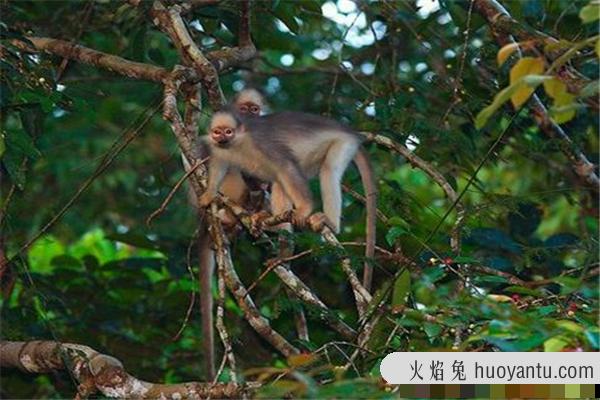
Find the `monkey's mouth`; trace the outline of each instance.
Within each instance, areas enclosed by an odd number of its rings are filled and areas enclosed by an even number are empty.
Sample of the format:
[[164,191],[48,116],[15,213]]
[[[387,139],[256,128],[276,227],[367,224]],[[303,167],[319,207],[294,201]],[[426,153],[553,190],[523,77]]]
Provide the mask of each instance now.
[[231,145],[231,141],[225,140],[227,141],[215,141],[215,145],[220,148],[227,148]]

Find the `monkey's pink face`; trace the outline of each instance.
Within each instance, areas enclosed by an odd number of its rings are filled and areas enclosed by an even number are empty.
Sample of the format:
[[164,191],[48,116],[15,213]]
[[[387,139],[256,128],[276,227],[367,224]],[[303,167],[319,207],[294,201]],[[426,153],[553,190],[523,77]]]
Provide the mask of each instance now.
[[217,146],[222,147],[228,147],[232,142],[235,136],[235,129],[230,126],[216,126],[211,129],[210,134],[210,138]]
[[256,104],[252,102],[244,102],[246,103],[241,103],[238,107],[238,111],[242,114],[249,115],[253,115],[258,116],[260,113],[260,107]]

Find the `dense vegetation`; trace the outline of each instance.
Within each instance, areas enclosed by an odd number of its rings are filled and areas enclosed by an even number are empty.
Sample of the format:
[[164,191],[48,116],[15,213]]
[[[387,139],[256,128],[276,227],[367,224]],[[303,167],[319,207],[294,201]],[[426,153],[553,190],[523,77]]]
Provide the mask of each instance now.
[[[378,179],[378,251],[374,261],[374,327],[363,351],[349,364],[356,347],[319,320],[317,310],[286,294],[283,283],[272,273],[260,276],[278,250],[274,233],[258,240],[243,230],[230,246],[235,269],[271,326],[303,353],[285,358],[250,327],[234,295],[225,297],[225,323],[242,378],[264,383],[258,393],[267,396],[375,396],[387,393],[380,381],[378,364],[387,352],[461,349],[465,351],[598,351],[598,279],[598,7],[585,0],[501,0],[471,0],[364,1],[251,1],[250,34],[257,53],[219,71],[219,84],[228,99],[246,85],[263,89],[272,111],[293,109],[331,116],[355,128],[391,138],[397,147],[365,143]],[[0,171],[2,198],[0,209],[1,340],[53,340],[83,344],[120,359],[129,373],[148,381],[172,384],[204,377],[197,300],[197,258],[193,247],[197,220],[183,187],[150,224],[145,223],[183,175],[179,147],[168,122],[160,118],[164,85],[139,76],[130,78],[69,54],[34,52],[39,37],[68,40],[98,51],[170,70],[183,59],[170,37],[153,23],[151,1],[1,1]],[[312,251],[292,261],[292,269],[345,323],[358,328],[353,292],[340,266],[341,253],[312,232],[295,233],[296,252]],[[183,17],[194,42],[204,54],[239,45],[241,1],[196,1]],[[1,397],[72,397],[77,389],[68,374],[32,375],[3,369]],[[357,271],[362,267],[365,209],[360,197],[345,192],[342,233],[338,236]],[[291,314],[303,306],[307,313],[310,341],[297,340]],[[211,94],[204,96],[199,125],[202,135],[214,104]],[[356,168],[350,168],[343,179],[346,187],[363,194]],[[229,363],[220,378],[224,383],[232,377]],[[492,18],[503,6],[508,14]]]

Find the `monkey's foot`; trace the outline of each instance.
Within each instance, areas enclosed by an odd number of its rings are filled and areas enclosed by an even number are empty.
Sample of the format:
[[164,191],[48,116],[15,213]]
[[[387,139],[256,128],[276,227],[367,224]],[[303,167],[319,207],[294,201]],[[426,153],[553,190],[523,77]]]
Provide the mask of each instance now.
[[212,202],[214,198],[215,197],[210,194],[206,192],[205,192],[199,197],[198,198],[197,203],[200,208],[204,208],[208,207],[211,202]]
[[314,232],[319,232],[326,226],[334,232],[336,231],[334,225],[325,214],[321,212],[317,212],[309,216],[306,221],[311,230],[316,231]]
[[271,214],[264,210],[253,214],[250,217],[251,226],[250,229],[250,233],[254,236],[259,236],[263,232],[264,228],[264,222],[267,218],[271,217]]

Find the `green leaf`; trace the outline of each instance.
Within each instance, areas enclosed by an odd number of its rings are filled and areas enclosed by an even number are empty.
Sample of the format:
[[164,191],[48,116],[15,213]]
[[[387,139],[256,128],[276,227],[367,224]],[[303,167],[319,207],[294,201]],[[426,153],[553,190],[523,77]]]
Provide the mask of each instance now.
[[442,326],[439,324],[435,324],[427,322],[423,323],[423,328],[428,337],[432,340],[438,337],[440,334],[442,330]]
[[394,284],[391,306],[402,306],[406,304],[406,301],[411,288],[411,283],[410,272],[405,269],[397,278]]
[[407,231],[401,227],[397,226],[393,226],[387,233],[386,236],[386,240],[389,245],[393,245],[395,242],[397,238],[406,233],[407,233]]
[[561,287],[561,294],[569,294],[575,291],[580,287],[581,283],[579,279],[565,276],[557,277],[552,280],[562,286]]
[[21,154],[34,159],[38,158],[41,154],[39,150],[35,146],[32,139],[24,130],[20,129],[15,129],[13,130],[9,130],[5,139],[6,141],[6,146],[9,151],[15,151],[19,154]]
[[580,11],[579,16],[583,23],[589,23],[598,20],[600,17],[600,4],[596,2],[589,2],[591,3],[583,7]]
[[599,349],[600,345],[600,331],[597,327],[585,331],[585,336],[588,341],[589,341],[591,346],[595,349]]
[[533,296],[536,297],[544,297],[544,294],[537,290],[532,289],[523,287],[521,286],[510,286],[503,289],[507,292],[520,294]]
[[20,190],[23,190],[26,180],[26,176],[25,174],[26,168],[23,168],[23,164],[24,156],[17,154],[13,152],[5,152],[2,159],[2,164],[6,169],[11,180]]
[[585,98],[593,96],[598,96],[599,94],[600,84],[600,80],[594,80],[582,88],[579,94],[580,98]]
[[147,53],[148,58],[155,63],[159,65],[164,65],[165,63],[165,59],[162,53],[159,49],[155,48],[150,48]]

